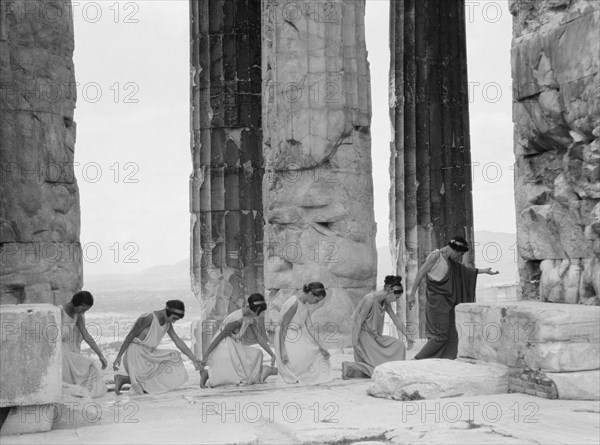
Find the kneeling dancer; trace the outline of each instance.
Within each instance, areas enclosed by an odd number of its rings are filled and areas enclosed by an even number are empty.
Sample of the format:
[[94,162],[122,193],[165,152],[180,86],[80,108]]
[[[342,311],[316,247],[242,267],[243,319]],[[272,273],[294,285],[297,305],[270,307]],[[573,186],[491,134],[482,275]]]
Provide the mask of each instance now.
[[313,324],[309,312],[309,305],[318,305],[324,301],[326,294],[323,284],[319,282],[313,282],[304,286],[302,295],[293,295],[285,302],[281,309],[281,321],[275,335],[275,345],[280,377],[287,383],[315,384],[332,381],[331,369],[329,361],[329,353],[318,337],[318,331]]
[[[230,313],[223,321],[207,350],[201,363],[201,367],[208,365],[208,369],[202,369],[200,384],[201,388],[227,385],[249,385],[263,382],[266,377],[277,372],[274,368],[275,356],[268,344],[264,320],[264,316],[259,316],[268,308],[263,295],[256,293],[248,297],[248,306]],[[263,366],[263,352],[253,345],[258,344],[272,357],[271,366]]]
[[122,356],[124,356],[124,366],[129,376],[115,374],[115,393],[119,396],[122,385],[130,383],[133,394],[140,394],[144,393],[157,394],[170,391],[178,387],[187,381],[188,375],[184,367],[181,355],[178,351],[165,349],[157,349],[166,332],[170,336],[177,348],[182,352],[193,362],[197,370],[200,366],[200,362],[182,340],[178,337],[173,328],[173,323],[183,318],[185,314],[185,307],[183,302],[179,300],[168,300],[164,309],[145,314],[139,317],[124,342],[113,364],[113,369],[118,372]]
[[374,368],[383,363],[394,361],[405,360],[405,347],[402,340],[383,334],[385,312],[389,315],[394,324],[403,334],[407,338],[408,349],[412,348],[414,341],[408,337],[405,327],[397,317],[390,304],[403,295],[402,277],[389,275],[385,277],[383,290],[372,292],[363,297],[353,314],[353,326],[352,339],[355,362],[342,362],[342,378],[370,378]]

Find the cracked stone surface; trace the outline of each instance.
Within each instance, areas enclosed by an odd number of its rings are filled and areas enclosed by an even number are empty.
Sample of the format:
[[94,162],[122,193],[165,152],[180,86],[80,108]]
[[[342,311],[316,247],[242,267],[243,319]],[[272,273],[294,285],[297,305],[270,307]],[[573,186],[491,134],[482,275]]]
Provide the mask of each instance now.
[[600,38],[597,31],[600,26],[600,3],[593,0],[554,0],[550,1],[512,0],[510,7],[513,15],[512,74],[514,87],[513,116],[515,127],[515,195],[517,215],[517,236],[521,260],[520,269],[523,298],[554,302],[598,305],[600,291],[598,257],[600,253],[600,100],[599,90]]
[[556,384],[559,399],[577,399],[600,400],[600,308],[566,304],[553,304],[529,301],[522,301],[509,304],[493,303],[476,303],[459,305],[456,310],[456,321],[461,336],[458,353],[459,357],[468,358],[520,368],[526,367],[541,371]]
[[261,85],[260,2],[212,0],[190,3],[191,41],[191,95],[192,157],[193,169],[190,181],[191,240],[191,266],[192,288],[203,309],[202,321],[210,320],[219,323],[228,314],[240,308],[251,293],[263,291],[263,267],[262,244],[263,231],[262,192],[263,159],[261,151]]
[[45,2],[43,10],[56,20],[39,20],[39,14],[24,11],[38,11],[36,2],[18,0],[2,6],[0,46],[2,61],[0,80],[2,91],[0,98],[0,190],[0,304],[41,303],[61,304],[69,300],[82,285],[82,257],[80,241],[80,217],[79,192],[74,172],[74,156],[76,132],[74,113],[76,94],[73,61],[73,27],[70,2],[58,1]]
[[268,317],[277,322],[279,309],[289,296],[299,292],[303,284],[314,281],[322,281],[329,293],[323,306],[313,314],[313,321],[322,324],[332,335],[330,346],[350,345],[349,317],[359,300],[375,286],[376,274],[375,226],[373,207],[370,122],[371,117],[370,78],[365,41],[364,2],[318,1],[296,2],[301,11],[321,11],[328,20],[317,20],[313,15],[301,14],[287,21],[280,1],[264,1],[262,14],[263,70],[263,151],[265,163],[265,174],[263,181],[265,267],[264,271],[265,289],[270,307]]
[[368,394],[377,397],[395,400],[401,400],[417,391],[421,398],[426,399],[454,397],[464,395],[502,394],[508,392],[508,376],[509,368],[505,366],[481,361],[432,359],[428,360],[412,360],[388,362],[376,367],[371,378],[372,382],[368,389]]
[[[84,415],[83,404],[74,407],[71,418],[64,410],[54,430],[44,434],[2,437],[2,444],[60,443],[67,444],[121,443],[205,443],[210,444],[257,443],[269,444],[352,443],[367,444],[450,443],[597,444],[600,422],[599,402],[550,400],[519,394],[509,394],[447,398],[404,402],[375,398],[367,395],[369,379],[344,381],[339,378],[330,383],[312,386],[283,386],[273,381],[261,385],[203,390],[198,389],[199,375],[188,368],[191,377],[184,388],[159,396],[130,396],[126,393],[118,399],[112,392],[87,406]],[[332,358],[336,371],[340,371],[341,361],[349,357],[349,350],[333,352]]]

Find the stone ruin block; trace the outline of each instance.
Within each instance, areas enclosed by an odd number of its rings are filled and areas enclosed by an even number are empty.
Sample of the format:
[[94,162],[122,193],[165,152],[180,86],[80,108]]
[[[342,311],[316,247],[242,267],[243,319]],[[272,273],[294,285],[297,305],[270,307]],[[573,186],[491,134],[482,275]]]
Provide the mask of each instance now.
[[600,258],[589,258],[584,260],[579,259],[545,260],[540,263],[541,274],[540,293],[541,300],[553,303],[569,303],[573,304],[578,303],[587,305],[600,306],[600,265]]
[[[505,365],[514,369],[517,374],[529,370],[537,371],[549,378],[556,384],[559,398],[595,399],[600,383],[600,379],[596,378],[596,387],[592,383],[587,387],[588,395],[582,396],[581,385],[577,386],[573,381],[575,375],[580,374],[586,378],[586,385],[593,380],[592,376],[600,376],[600,307],[595,307],[567,304],[554,304],[535,302],[519,302],[512,304],[492,303],[488,304],[476,303],[458,305],[456,311],[456,317],[460,338],[458,355],[462,358],[468,358]],[[579,394],[578,398],[572,395]]]
[[600,400],[600,370],[584,371],[565,373],[546,373],[547,377],[551,379],[557,386],[558,397],[561,399],[580,400]]
[[552,259],[559,259],[592,258],[600,256],[600,243],[593,239],[589,239],[585,229],[595,223],[594,207],[596,203],[589,201],[570,201],[566,203],[556,203],[543,205],[531,206],[519,213],[517,239],[520,255],[525,259],[539,260]]
[[395,400],[407,400],[407,396],[428,399],[433,399],[449,397],[499,394],[508,393],[508,368],[497,364],[467,361],[467,360],[429,359],[425,360],[415,360],[388,362],[376,367],[371,378],[371,383],[367,391],[370,396]]
[[512,49],[512,74],[514,86],[513,120],[515,127],[515,152],[516,158],[515,181],[518,242],[523,263],[519,266],[524,299],[573,303],[597,304],[598,288],[584,278],[597,272],[593,261],[600,256],[600,113],[599,77],[600,55],[600,3],[592,0],[554,0],[545,2],[517,0],[511,3],[510,9],[514,16],[514,35]]
[[54,416],[54,404],[62,402],[62,384],[61,319],[60,310],[55,306],[47,304],[31,305],[0,305],[0,379],[3,383],[0,387],[0,408],[11,408],[2,430],[2,435],[28,432],[38,432],[50,430]]

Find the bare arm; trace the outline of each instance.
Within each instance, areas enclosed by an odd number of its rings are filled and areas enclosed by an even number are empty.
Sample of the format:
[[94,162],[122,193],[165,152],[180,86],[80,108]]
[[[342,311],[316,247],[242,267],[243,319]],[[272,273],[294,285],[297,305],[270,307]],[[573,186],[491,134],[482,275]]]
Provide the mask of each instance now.
[[297,300],[283,316],[281,322],[279,334],[279,338],[280,352],[281,358],[286,364],[287,360],[287,355],[285,351],[285,340],[287,332],[289,325],[295,314],[298,306]]
[[499,271],[492,271],[492,269],[491,268],[488,268],[484,269],[476,269],[478,274],[483,274],[494,275],[499,274]]
[[105,369],[107,365],[106,359],[97,345],[95,341],[91,336],[87,330],[84,319],[80,314],[77,317],[76,325],[80,331],[84,340],[97,355],[100,360],[102,364],[102,369]]
[[415,295],[423,278],[433,267],[439,259],[441,255],[439,251],[433,251],[427,258],[425,262],[418,271],[409,297],[407,301],[410,311],[415,303]]
[[196,366],[198,360],[193,353],[183,341],[179,337],[174,330],[172,323],[167,332],[170,337],[173,341],[177,348],[189,358]]
[[209,356],[212,351],[218,346],[220,342],[232,333],[241,326],[242,320],[230,323],[223,328],[220,332],[212,341],[207,349],[206,353],[204,355],[203,359],[203,363],[205,363]]
[[409,342],[414,342],[409,337],[405,327],[403,323],[399,320],[397,316],[392,309],[390,304],[386,302],[385,307],[385,309],[390,318],[394,324],[402,333]]
[[135,338],[145,329],[151,326],[153,315],[149,313],[147,316],[138,318],[135,323],[128,335],[126,337],[113,364],[113,368],[115,371],[118,370],[122,355],[123,355],[133,340]]
[[251,328],[255,329],[258,343],[271,357],[273,363],[275,359],[275,355],[271,349],[268,343],[266,331],[266,328],[264,324],[264,317],[259,317],[256,326],[251,326]]

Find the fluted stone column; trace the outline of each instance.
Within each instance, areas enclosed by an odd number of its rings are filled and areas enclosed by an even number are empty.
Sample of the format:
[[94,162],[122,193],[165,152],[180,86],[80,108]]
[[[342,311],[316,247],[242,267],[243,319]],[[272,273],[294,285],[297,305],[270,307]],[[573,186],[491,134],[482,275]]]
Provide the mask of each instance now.
[[[399,0],[390,2],[390,35],[392,52],[390,75],[390,114],[394,132],[390,169],[392,184],[390,195],[391,220],[390,231],[392,251],[397,273],[406,277],[407,292],[411,290],[418,269],[431,251],[444,246],[453,235],[460,235],[473,243],[473,223],[471,170],[468,110],[464,0]],[[424,328],[424,305],[420,304],[400,317],[412,323],[420,322]],[[472,253],[465,258],[466,263],[473,263]],[[419,291],[420,300],[423,304],[424,292]]]
[[65,303],[82,285],[82,259],[80,241],[80,213],[78,187],[75,178],[73,165],[75,141],[74,111],[76,96],[73,62],[74,36],[70,1],[30,0],[1,2],[0,9],[0,170],[0,303]]
[[253,292],[263,292],[263,249],[262,182],[263,168],[261,136],[261,68],[260,19],[260,0],[191,0],[190,4],[191,46],[191,113],[193,170],[190,180],[191,235],[191,267],[193,291],[202,304],[204,319],[219,322],[229,313],[241,307],[245,298]]
[[270,307],[269,318],[277,322],[280,307],[291,295],[299,293],[303,284],[313,281],[323,281],[329,296],[312,316],[329,347],[350,345],[351,315],[359,299],[374,288],[376,279],[376,258],[370,144],[370,124],[371,114],[370,81],[364,31],[365,0],[330,1],[314,0],[289,3],[265,0],[262,13],[263,34],[263,124],[265,168],[263,195],[265,218],[265,286]]
[[549,2],[520,0],[511,2],[510,8],[513,15],[512,70],[513,84],[513,119],[515,127],[515,198],[517,214],[517,236],[520,258],[521,298],[562,303],[600,304],[600,32],[600,3],[595,0],[560,0]]

